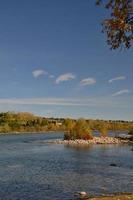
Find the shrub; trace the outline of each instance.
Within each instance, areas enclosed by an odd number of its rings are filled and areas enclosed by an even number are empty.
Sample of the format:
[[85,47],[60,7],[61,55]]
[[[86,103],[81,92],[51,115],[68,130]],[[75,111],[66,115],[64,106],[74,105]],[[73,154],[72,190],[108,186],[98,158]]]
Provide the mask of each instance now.
[[102,127],[104,128],[101,128],[100,133],[101,136],[103,137],[107,137],[108,135],[108,131],[106,127]]
[[129,132],[128,134],[131,135],[133,135],[133,127]]
[[79,119],[79,121],[78,119],[72,129],[68,132],[65,133],[64,138],[64,139],[68,140],[72,139],[70,140],[78,139],[82,139],[87,140],[92,139],[91,130],[88,126],[87,122],[83,119]]
[[108,136],[108,129],[105,123],[101,124],[100,124],[98,128],[99,133],[100,131],[100,136],[104,137]]

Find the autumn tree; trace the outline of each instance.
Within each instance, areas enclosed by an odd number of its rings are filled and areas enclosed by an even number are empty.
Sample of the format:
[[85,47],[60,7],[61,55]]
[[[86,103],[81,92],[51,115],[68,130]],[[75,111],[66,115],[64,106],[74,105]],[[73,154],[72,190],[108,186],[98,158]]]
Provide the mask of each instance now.
[[104,137],[108,136],[108,129],[106,124],[101,124],[98,129],[99,133],[100,131],[100,136]]
[[101,5],[103,6],[110,11],[110,16],[109,18],[104,20],[102,24],[103,28],[103,32],[107,35],[107,42],[111,47],[111,49],[123,48],[123,47],[128,49],[131,47],[133,38],[133,0],[97,0],[96,3],[97,5]]
[[85,121],[87,120],[82,119],[78,119],[75,123],[74,125],[69,132],[65,133],[64,138],[65,139],[69,140],[72,139],[72,140],[77,139],[82,139],[87,140],[92,139],[92,134],[91,134],[92,132],[88,125],[89,124]]
[[65,127],[65,130],[69,132],[72,130],[75,124],[75,121],[71,119],[67,118],[63,121],[65,122],[63,123]]

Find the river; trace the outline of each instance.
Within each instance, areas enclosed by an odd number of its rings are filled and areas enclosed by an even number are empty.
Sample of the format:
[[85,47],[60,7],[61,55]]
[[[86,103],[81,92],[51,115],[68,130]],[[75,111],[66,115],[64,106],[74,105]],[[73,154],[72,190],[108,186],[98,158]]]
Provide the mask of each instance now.
[[[79,191],[85,191],[89,194],[93,195],[98,194],[104,194],[118,192],[133,192],[133,153],[131,145],[91,145],[88,147],[70,147],[59,144],[52,144],[46,141],[50,139],[51,140],[64,137],[62,133],[46,133],[44,134],[32,134],[10,135],[1,135],[0,138],[0,200],[67,200],[74,199],[74,195]],[[110,166],[113,162],[117,166]]]

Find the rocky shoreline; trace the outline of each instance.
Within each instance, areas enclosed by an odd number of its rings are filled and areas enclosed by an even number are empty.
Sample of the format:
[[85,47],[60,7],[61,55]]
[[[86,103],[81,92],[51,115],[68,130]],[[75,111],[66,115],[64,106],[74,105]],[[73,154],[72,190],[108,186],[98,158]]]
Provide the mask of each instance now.
[[97,144],[118,144],[129,143],[129,141],[127,140],[122,140],[118,138],[110,137],[93,137],[93,139],[89,140],[76,139],[74,140],[64,140],[58,139],[53,141],[53,143],[58,144],[73,145],[82,145]]

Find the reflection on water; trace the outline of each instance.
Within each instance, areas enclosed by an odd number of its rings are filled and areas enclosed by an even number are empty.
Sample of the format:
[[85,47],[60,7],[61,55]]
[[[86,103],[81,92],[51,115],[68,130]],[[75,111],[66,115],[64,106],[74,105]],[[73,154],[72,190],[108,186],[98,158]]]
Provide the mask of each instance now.
[[[24,135],[18,136],[19,135],[10,136],[0,136],[0,200],[52,200],[67,200],[72,199],[77,191],[85,191],[89,194],[99,194],[117,192],[131,192],[133,183],[133,151],[131,151],[132,147],[129,145],[90,145],[89,147],[85,146],[81,148],[77,147],[70,147],[56,144],[44,143],[45,140],[61,138],[63,134],[32,134]],[[113,162],[117,166],[110,166]]]

